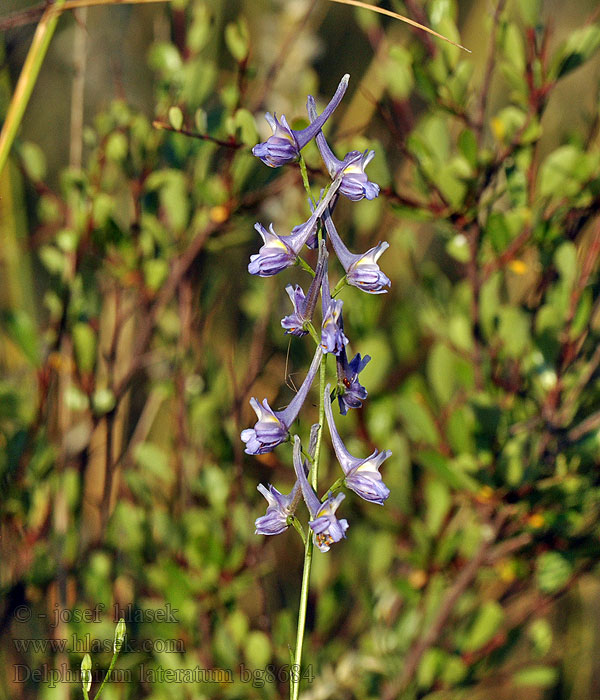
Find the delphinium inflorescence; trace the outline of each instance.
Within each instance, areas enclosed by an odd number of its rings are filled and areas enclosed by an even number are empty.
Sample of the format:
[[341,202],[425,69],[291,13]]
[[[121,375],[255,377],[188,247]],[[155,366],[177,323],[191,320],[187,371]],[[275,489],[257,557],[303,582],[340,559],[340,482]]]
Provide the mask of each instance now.
[[[349,526],[347,519],[337,518],[337,511],[345,497],[341,489],[345,486],[367,501],[383,505],[390,494],[379,472],[380,465],[392,454],[388,449],[363,458],[354,457],[344,445],[334,422],[331,399],[337,397],[341,414],[345,415],[349,409],[361,407],[368,393],[359,380],[359,375],[371,358],[357,354],[349,362],[346,347],[349,341],[344,332],[343,301],[336,297],[347,283],[369,294],[385,293],[391,282],[379,268],[377,260],[389,245],[384,241],[361,255],[349,251],[335,227],[332,216],[340,194],[352,201],[377,198],[380,186],[369,181],[364,169],[374,156],[374,151],[350,151],[340,161],[332,152],[321,130],[344,96],[350,77],[345,74],[328,106],[318,116],[313,96],[308,96],[307,107],[310,125],[299,132],[290,128],[285,117],[266,115],[274,134],[252,150],[270,168],[299,161],[312,212],[308,219],[286,235],[278,235],[271,224],[268,230],[259,223],[254,226],[263,239],[263,246],[250,258],[249,273],[263,277],[272,276],[293,265],[299,265],[313,276],[306,293],[300,285],[285,287],[294,309],[280,321],[285,333],[297,336],[311,335],[316,345],[312,362],[304,380],[290,404],[282,411],[274,411],[265,398],[261,405],[254,397],[249,401],[257,416],[255,426],[240,433],[248,454],[263,454],[286,442],[293,443],[292,461],[297,480],[289,494],[283,494],[271,485],[257,487],[268,502],[266,514],[256,519],[256,534],[279,535],[291,525],[300,533],[305,544],[305,558],[294,665],[297,674],[300,668],[311,560],[314,543],[322,553],[344,537]],[[319,423],[313,426],[308,450],[303,450],[300,437],[289,433],[318,373],[320,377],[319,402]],[[321,450],[322,425],[327,421],[332,444],[343,473],[321,498],[318,494],[318,467]],[[313,201],[301,149],[313,139],[317,145],[331,179],[317,202]],[[328,241],[346,274],[332,291],[330,287],[328,272]],[[326,359],[330,355],[335,356],[337,380],[333,392],[327,381]],[[307,532],[294,513],[302,499],[310,512]],[[304,246],[319,249],[314,271],[300,254]],[[317,331],[312,319],[321,295],[321,329]],[[299,676],[292,674],[291,698],[298,698]]]

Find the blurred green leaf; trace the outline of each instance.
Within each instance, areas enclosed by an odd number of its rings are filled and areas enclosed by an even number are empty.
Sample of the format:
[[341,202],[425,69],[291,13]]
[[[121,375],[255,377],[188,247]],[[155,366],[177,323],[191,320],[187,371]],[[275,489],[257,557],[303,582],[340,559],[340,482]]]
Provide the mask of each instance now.
[[407,99],[413,88],[414,82],[414,78],[412,70],[412,55],[406,48],[399,44],[394,44],[389,48],[388,59],[385,65],[386,85],[388,90],[393,97],[400,100]]
[[38,332],[34,322],[30,315],[21,309],[0,311],[0,321],[2,328],[6,334],[15,344],[21,351],[25,357],[33,366],[40,367],[41,359]]
[[544,687],[549,687],[555,685],[558,679],[558,670],[550,666],[532,666],[515,673],[513,677],[513,681],[516,686],[523,687],[535,686]]
[[167,262],[161,258],[148,260],[143,263],[144,278],[146,286],[151,290],[155,292],[160,288],[167,278],[169,270]]
[[76,362],[78,367],[81,372],[89,372],[93,369],[96,359],[96,334],[88,323],[78,322],[73,327],[72,331],[74,350]]
[[176,131],[180,131],[183,125],[184,117],[181,108],[177,106],[171,106],[168,111],[168,119],[170,124]]
[[112,411],[116,404],[116,398],[111,390],[107,388],[97,388],[92,397],[92,403],[94,410],[97,415],[103,415]]
[[438,441],[438,435],[437,430],[429,412],[421,403],[408,396],[400,396],[397,401],[397,409],[404,422],[405,428],[411,439],[418,441],[423,440],[426,444],[435,445]]
[[500,309],[498,315],[499,321],[498,334],[503,343],[503,347],[506,353],[512,357],[519,357],[525,350],[530,342],[530,322],[528,316],[518,308],[506,306]]
[[446,250],[449,255],[462,263],[467,263],[471,256],[467,238],[464,234],[458,233],[450,239],[446,245]]
[[255,119],[251,112],[244,108],[240,108],[234,113],[233,122],[236,129],[239,129],[242,142],[249,146],[254,146],[259,139],[258,132]]
[[540,656],[545,655],[550,650],[553,639],[553,633],[551,624],[543,617],[532,622],[528,630],[528,635],[534,645],[536,653]]
[[40,146],[35,143],[29,141],[25,141],[19,145],[19,153],[28,176],[35,182],[41,182],[46,177],[46,158],[44,153]]
[[500,604],[495,601],[485,601],[479,609],[474,621],[469,630],[461,646],[462,650],[468,652],[473,652],[479,649],[492,639],[500,627],[505,617],[505,613]]
[[225,40],[228,49],[236,61],[240,62],[246,59],[249,49],[249,31],[247,23],[245,19],[241,17],[236,22],[232,22],[227,25],[225,29]]
[[443,654],[442,650],[435,648],[431,648],[426,650],[422,657],[417,673],[417,680],[419,687],[424,689],[432,686],[439,672],[443,662]]
[[54,246],[48,245],[44,245],[39,249],[38,254],[42,263],[51,274],[62,276],[65,270],[66,260],[63,252]]
[[556,592],[566,585],[572,574],[572,566],[564,556],[557,552],[550,551],[542,554],[538,557],[537,564],[536,577],[538,585],[541,591],[545,593],[551,594]]
[[106,156],[108,160],[117,162],[122,160],[127,156],[128,150],[128,144],[127,137],[122,133],[117,131],[112,133],[111,133],[107,140],[105,148]]
[[244,647],[245,657],[250,667],[254,669],[264,669],[270,661],[272,654],[272,650],[270,641],[267,635],[263,632],[255,630],[249,633],[246,639]]
[[458,140],[458,145],[461,152],[473,169],[477,167],[478,155],[478,148],[475,133],[470,129],[463,129],[460,134]]
[[426,520],[427,526],[433,536],[437,536],[451,505],[451,496],[445,484],[438,480],[434,479],[428,479],[425,486],[425,501],[427,505],[426,514]]
[[600,46],[600,26],[596,24],[590,25],[578,28],[572,32],[562,46],[553,55],[549,72],[550,77],[554,79],[558,79],[563,77],[580,66],[592,56],[597,51]]
[[152,47],[149,54],[149,63],[151,68],[167,75],[172,75],[181,70],[182,64],[181,57],[177,49],[173,44],[166,42],[157,42]]
[[579,192],[583,183],[588,180],[598,165],[598,157],[585,153],[575,145],[565,145],[559,147],[547,156],[540,167],[538,178],[540,196],[572,197]]
[[449,402],[461,385],[461,366],[463,362],[454,352],[449,349],[445,343],[438,342],[433,347],[429,354],[427,364],[427,371],[428,379],[438,399],[440,405],[444,405]]
[[468,491],[477,491],[477,483],[468,475],[458,468],[456,464],[451,465],[448,459],[436,452],[430,451],[421,451],[416,454],[416,458],[419,463],[433,474],[452,487],[458,489],[464,489]]
[[541,10],[541,0],[521,0],[518,5],[518,9],[524,22],[527,26],[534,27],[538,26],[542,17]]
[[194,3],[191,8],[191,21],[187,31],[187,43],[190,49],[195,52],[201,51],[204,47],[211,34],[211,15],[209,10],[204,3]]

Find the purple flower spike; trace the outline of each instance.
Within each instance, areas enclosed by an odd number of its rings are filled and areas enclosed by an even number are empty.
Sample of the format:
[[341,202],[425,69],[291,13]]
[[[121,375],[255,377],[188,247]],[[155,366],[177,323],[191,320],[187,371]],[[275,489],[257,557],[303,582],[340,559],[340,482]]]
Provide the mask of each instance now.
[[265,142],[257,144],[252,150],[253,154],[258,157],[267,165],[271,167],[277,167],[292,162],[297,159],[303,147],[314,138],[339,104],[345,93],[350,75],[346,74],[342,78],[332,99],[319,117],[315,117],[307,128],[300,130],[292,130],[283,114],[280,122],[274,114],[266,113],[266,119],[274,132]]
[[341,176],[335,179],[326,194],[322,196],[310,217],[306,222],[293,228],[290,235],[279,236],[274,230],[271,223],[268,231],[259,223],[255,223],[255,228],[263,238],[264,244],[260,249],[258,254],[251,255],[248,269],[249,273],[264,277],[271,276],[294,264],[301,249],[311,235],[315,232],[318,220],[326,211],[331,200],[338,190],[341,180]]
[[330,545],[345,538],[345,533],[349,526],[346,519],[339,519],[335,516],[335,512],[344,499],[344,494],[340,493],[335,497],[329,496],[324,503],[321,503],[308,481],[304,472],[301,456],[301,446],[299,437],[295,435],[294,442],[293,463],[301,490],[312,519],[308,522],[314,534],[314,540],[320,551],[325,552],[329,551]]
[[386,242],[381,242],[363,254],[352,254],[344,244],[333,223],[330,212],[327,212],[324,217],[325,226],[337,256],[345,270],[348,283],[366,292],[374,294],[388,293],[386,287],[391,287],[391,281],[380,269],[377,263],[378,258],[390,245]]
[[343,323],[342,312],[343,302],[340,300],[333,300],[331,297],[327,272],[325,268],[322,284],[322,309],[323,317],[321,333],[321,347],[324,353],[332,353],[337,356],[348,342],[348,340],[343,331]]
[[299,483],[297,480],[292,490],[287,496],[281,493],[269,483],[268,491],[261,483],[257,487],[258,491],[264,496],[268,503],[266,514],[256,519],[255,524],[256,527],[255,534],[270,535],[276,535],[285,531],[288,527],[288,519],[294,512],[298,502]]
[[349,362],[344,347],[337,357],[338,391],[338,401],[341,415],[346,415],[349,408],[360,408],[363,402],[368,396],[367,390],[359,383],[358,376],[371,359],[370,355],[366,355],[363,359],[359,353]]
[[[374,151],[366,151],[362,153],[358,151],[350,151],[341,162],[331,150],[322,132],[321,130],[316,136],[316,142],[324,162],[332,178],[341,173],[343,176],[339,191],[352,201],[358,201],[364,198],[371,200],[378,196],[380,189],[378,185],[369,181],[364,171],[366,167],[375,155]],[[311,123],[316,123],[316,105],[313,97],[308,95],[307,108]]]
[[245,453],[250,454],[263,454],[271,451],[287,439],[289,427],[296,418],[305,400],[321,362],[322,356],[322,348],[317,348],[311,365],[303,383],[287,408],[282,411],[273,411],[265,398],[261,406],[253,396],[250,400],[250,404],[255,412],[258,419],[253,428],[242,430],[241,439],[246,444]]
[[345,485],[365,500],[382,505],[389,495],[390,491],[382,480],[379,469],[384,460],[391,456],[391,451],[387,450],[380,453],[376,450],[368,457],[364,459],[355,458],[349,453],[337,431],[333,417],[330,396],[330,385],[327,385],[324,396],[326,416],[335,453],[345,475]]

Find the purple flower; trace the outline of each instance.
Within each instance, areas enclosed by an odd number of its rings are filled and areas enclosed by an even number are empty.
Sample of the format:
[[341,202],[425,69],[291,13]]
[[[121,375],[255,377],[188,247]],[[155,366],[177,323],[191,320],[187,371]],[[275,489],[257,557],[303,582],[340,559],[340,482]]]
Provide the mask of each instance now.
[[280,122],[274,114],[266,113],[266,118],[274,133],[265,142],[257,144],[252,150],[253,154],[258,157],[267,165],[271,167],[278,167],[297,159],[303,147],[314,138],[339,104],[345,93],[350,76],[346,74],[342,78],[332,99],[319,117],[314,117],[311,124],[303,130],[292,130],[283,114]]
[[340,321],[343,303],[341,300],[331,300],[325,312],[322,324],[321,339],[321,347],[324,353],[332,353],[337,356],[348,342],[340,325]]
[[314,534],[314,540],[318,548],[323,552],[329,551],[330,545],[344,538],[349,525],[346,519],[339,520],[334,513],[344,499],[344,494],[340,493],[334,497],[330,495],[322,504],[310,485],[305,475],[301,457],[301,448],[299,436],[295,436],[294,441],[293,463],[305,502],[312,518],[308,523]]
[[321,334],[321,347],[324,353],[332,353],[336,356],[341,352],[348,340],[343,331],[343,325],[342,310],[343,302],[340,300],[332,300],[330,292],[329,283],[326,266],[322,282],[322,310],[323,316]]
[[386,242],[380,242],[376,247],[369,249],[365,254],[351,254],[340,237],[333,223],[329,210],[323,217],[325,226],[337,256],[345,270],[348,283],[366,292],[375,294],[386,293],[385,287],[391,286],[391,281],[380,269],[377,263],[378,258],[390,245]]
[[300,286],[286,285],[286,291],[292,302],[294,309],[294,313],[285,317],[280,321],[287,334],[292,334],[300,337],[307,334],[308,331],[304,329],[304,324],[311,319],[315,308],[328,254],[325,243],[322,242],[319,249],[319,256],[315,272],[315,276],[312,281],[306,297]]
[[301,287],[297,285],[294,287],[288,284],[285,289],[292,302],[294,309],[294,313],[285,317],[281,320],[281,324],[287,334],[291,334],[300,337],[305,335],[309,332],[303,328],[306,320],[304,313],[306,297]]
[[314,211],[306,222],[293,228],[290,235],[279,236],[274,230],[271,223],[268,231],[259,223],[255,223],[255,228],[260,234],[263,239],[264,244],[260,249],[258,254],[251,255],[248,269],[249,273],[264,277],[271,276],[294,264],[301,249],[311,235],[316,230],[318,219],[322,216],[339,187],[342,177],[338,177],[332,184],[328,191],[321,197]]
[[388,498],[390,491],[382,480],[379,469],[384,460],[391,456],[391,451],[387,450],[380,453],[376,450],[368,457],[364,459],[355,458],[348,452],[336,428],[333,417],[330,396],[330,385],[327,385],[324,396],[326,416],[335,453],[345,475],[344,484],[365,500],[383,505],[384,501]]
[[358,376],[371,359],[368,354],[362,359],[360,354],[355,355],[353,359],[348,363],[345,347],[341,352],[336,358],[337,362],[338,387],[337,392],[340,411],[341,415],[346,415],[348,409],[361,407],[363,402],[367,397],[367,390],[362,386],[358,380]]
[[305,224],[295,227],[291,234],[286,236],[280,236],[274,231],[272,223],[267,231],[260,223],[255,223],[255,229],[260,233],[264,243],[257,254],[251,255],[248,270],[250,274],[266,277],[274,275],[295,263],[299,251],[304,244],[305,239],[310,233],[309,226],[316,229],[316,221],[309,219]]
[[[358,201],[364,198],[371,200],[378,196],[380,189],[378,185],[369,181],[364,171],[366,167],[375,155],[374,151],[366,151],[362,153],[358,151],[350,151],[341,162],[332,152],[322,132],[320,130],[316,136],[316,142],[324,162],[332,178],[341,173],[343,176],[339,191],[352,201]],[[313,96],[308,96],[307,106],[309,117],[312,123],[316,123],[316,106]]]
[[281,494],[276,488],[269,484],[268,491],[261,483],[257,487],[258,491],[264,496],[268,503],[266,514],[256,519],[255,524],[256,527],[255,534],[270,535],[276,535],[285,531],[288,527],[288,519],[294,512],[298,502],[299,494],[299,483],[297,480],[289,495]]
[[258,419],[253,428],[242,430],[241,439],[246,444],[245,453],[250,454],[263,454],[271,451],[287,439],[289,427],[296,418],[306,398],[320,364],[322,356],[322,348],[317,348],[309,370],[300,388],[286,409],[282,411],[273,411],[265,398],[261,406],[253,396],[250,400],[250,404],[255,412]]

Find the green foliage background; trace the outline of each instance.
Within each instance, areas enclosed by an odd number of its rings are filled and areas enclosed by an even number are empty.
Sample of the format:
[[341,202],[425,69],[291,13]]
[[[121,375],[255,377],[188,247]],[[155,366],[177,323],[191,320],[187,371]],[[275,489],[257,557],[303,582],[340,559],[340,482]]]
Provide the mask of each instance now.
[[[129,638],[118,664],[131,680],[108,685],[105,698],[277,698],[287,693],[284,675],[259,686],[261,669],[288,665],[300,587],[302,545],[293,531],[270,540],[253,535],[253,520],[265,510],[256,483],[292,484],[291,446],[257,459],[244,455],[238,433],[254,421],[247,399],[266,396],[277,408],[288,403],[310,360],[310,349],[283,336],[278,320],[288,311],[284,282],[306,281],[297,269],[266,281],[247,275],[248,256],[259,248],[256,220],[286,232],[308,216],[297,167],[271,171],[250,155],[250,147],[266,136],[263,111],[274,110],[302,123],[309,91],[324,105],[343,73],[351,73],[350,90],[326,131],[340,156],[351,148],[376,148],[369,177],[383,187],[378,201],[339,205],[339,230],[353,252],[386,240],[392,245],[379,262],[393,283],[390,295],[373,297],[345,289],[345,320],[353,351],[374,357],[363,374],[370,399],[338,424],[353,454],[392,449],[383,471],[392,495],[381,510],[348,497],[343,512],[351,524],[347,540],[315,558],[305,658],[315,679],[304,683],[302,698],[593,698],[598,694],[600,381],[599,314],[600,209],[597,3],[565,7],[552,2],[459,3],[446,0],[391,2],[389,6],[457,40],[474,49],[471,55],[374,14],[320,1],[182,0],[160,7],[90,8],[86,16],[62,18],[11,161],[0,177],[0,481],[2,485],[0,545],[0,693],[17,698],[78,698],[79,685],[16,677],[16,669],[78,669],[84,652],[76,640],[113,640],[114,606],[125,611]],[[0,86],[0,113],[5,112],[31,30],[8,26]],[[197,668],[230,670],[232,682],[171,683],[149,673]],[[313,144],[305,153],[315,183],[328,181]],[[68,640],[64,650],[23,645],[20,640]],[[92,648],[93,670],[107,668],[111,650]],[[104,606],[96,622],[80,621],[76,612]],[[309,402],[300,418],[305,435],[317,412]],[[322,478],[332,481],[338,467],[329,456]],[[257,674],[244,683],[239,665]],[[169,605],[175,622],[160,617]]]

